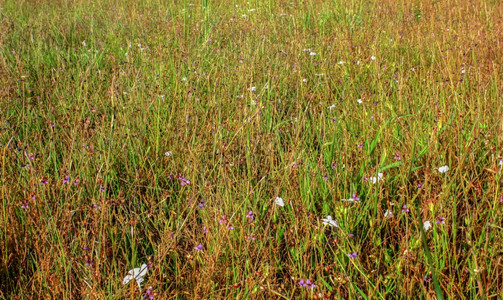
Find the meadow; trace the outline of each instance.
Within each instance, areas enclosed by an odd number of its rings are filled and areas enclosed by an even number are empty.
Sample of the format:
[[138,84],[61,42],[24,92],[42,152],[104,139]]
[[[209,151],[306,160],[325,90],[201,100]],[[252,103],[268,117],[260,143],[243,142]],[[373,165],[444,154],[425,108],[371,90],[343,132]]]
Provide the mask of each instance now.
[[370,0],[239,1],[83,0],[3,0],[0,8],[0,299],[502,299],[503,281],[503,1]]

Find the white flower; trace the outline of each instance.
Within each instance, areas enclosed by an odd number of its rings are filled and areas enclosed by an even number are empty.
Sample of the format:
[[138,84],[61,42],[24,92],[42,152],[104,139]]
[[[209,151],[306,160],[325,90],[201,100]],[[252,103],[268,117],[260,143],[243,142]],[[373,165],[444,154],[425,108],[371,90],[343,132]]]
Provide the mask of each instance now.
[[83,46],[86,47],[86,42],[85,39],[82,43]]
[[303,78],[305,79],[302,79],[302,82],[307,82],[307,79]]
[[499,164],[499,166],[503,167],[503,159],[500,159]]
[[336,104],[333,104],[327,108],[330,110],[331,110],[336,107]]
[[172,152],[170,151],[168,151],[163,154],[168,157],[172,156]]
[[186,82],[187,81],[187,77],[183,77],[182,80],[182,81]]
[[341,65],[345,64],[345,61],[339,61],[338,64]]
[[426,221],[423,223],[423,227],[425,231],[427,231],[431,229],[432,227],[432,225],[430,221]]
[[369,180],[371,183],[375,184],[383,179],[383,173],[378,173],[377,179],[375,176],[370,177]]
[[304,52],[309,52],[312,50],[310,48],[306,48],[306,49],[301,50]]
[[388,209],[388,211],[387,209],[384,215],[384,217],[389,218],[390,218],[394,216],[392,212]]
[[446,164],[445,166],[439,167],[438,170],[440,173],[446,173],[448,170],[449,172],[449,168]]
[[371,59],[373,61],[377,58],[375,56],[371,56],[370,60]]
[[284,207],[285,204],[284,203],[283,199],[279,197],[276,197],[275,201],[274,201],[276,205],[283,207]]
[[356,100],[358,104],[362,104],[363,101],[360,99],[358,99]]
[[339,227],[339,225],[336,220],[332,219],[333,218],[329,215],[324,219],[322,219],[322,223],[326,225],[328,225],[334,227]]
[[253,86],[252,87],[248,89],[248,91],[255,92],[256,92],[256,88],[257,87]]
[[135,279],[138,285],[140,290],[141,290],[141,285],[140,283],[144,281],[144,278],[143,278],[146,274],[148,270],[148,268],[147,264],[142,264],[141,268],[135,268],[129,271],[127,276],[124,278],[123,282],[124,286],[126,284],[133,279]]
[[317,54],[314,52],[310,52],[309,54],[310,56],[314,56]]

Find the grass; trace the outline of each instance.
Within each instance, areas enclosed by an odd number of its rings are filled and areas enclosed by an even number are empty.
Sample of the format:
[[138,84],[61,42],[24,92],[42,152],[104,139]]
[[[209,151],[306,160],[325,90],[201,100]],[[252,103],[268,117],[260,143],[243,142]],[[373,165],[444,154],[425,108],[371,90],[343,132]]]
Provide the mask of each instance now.
[[[5,0],[0,5],[0,111],[1,199],[0,224],[0,297],[8,299],[141,298],[149,287],[156,299],[242,299],[355,298],[500,299],[503,289],[503,225],[502,221],[503,93],[503,5],[498,1],[317,1],[133,1],[129,0],[19,1]],[[150,266],[140,291],[135,283],[121,284],[128,271],[145,263]],[[339,228],[321,224],[328,214],[338,221]],[[317,286],[311,289],[298,283],[307,279]],[[277,196],[285,201],[285,207],[274,204]],[[432,229],[423,230],[423,222],[431,221]],[[444,174],[437,169],[446,164],[450,170]],[[340,201],[354,197],[360,201]]]

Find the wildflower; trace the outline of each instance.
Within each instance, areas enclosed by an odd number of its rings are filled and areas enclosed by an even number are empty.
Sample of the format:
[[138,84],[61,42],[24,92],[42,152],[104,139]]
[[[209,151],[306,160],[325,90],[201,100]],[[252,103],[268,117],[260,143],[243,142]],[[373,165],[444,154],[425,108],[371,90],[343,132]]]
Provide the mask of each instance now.
[[383,173],[379,173],[378,172],[377,177],[373,176],[369,178],[370,182],[373,182],[371,183],[375,184],[383,179]]
[[419,189],[423,188],[422,187],[422,186],[419,182],[417,185],[418,190]]
[[307,280],[301,279],[298,284],[303,287],[306,287],[312,289],[316,287],[315,283],[314,285],[308,278]]
[[441,216],[439,216],[436,221],[436,224],[445,224],[445,218]]
[[353,253],[349,253],[347,254],[350,259],[355,259],[357,256],[357,252],[351,252]]
[[307,79],[303,78],[305,79],[302,79],[302,82],[307,82]]
[[225,215],[222,215],[221,219],[219,221],[220,224],[225,223],[226,223],[229,221],[227,220]]
[[85,264],[87,266],[92,266],[93,264],[92,260],[88,257],[86,257]]
[[341,199],[341,201],[352,202],[359,201],[360,199],[355,193],[354,195],[353,193],[352,198],[346,199]]
[[103,185],[100,185],[100,189],[99,187],[100,192],[105,192],[105,189]]
[[42,178],[40,181],[40,185],[43,185],[41,186],[48,184],[48,182],[47,178]]
[[360,99],[358,99],[356,100],[358,104],[362,104],[364,102]]
[[248,237],[247,235],[247,239],[248,241],[253,240],[253,242],[256,238],[255,239],[255,234],[254,233],[250,234]]
[[63,184],[65,184],[69,183],[70,178],[67,174],[62,181]]
[[370,60],[371,59],[373,61],[377,60],[376,59],[376,57],[375,56],[371,56]]
[[374,116],[371,116],[371,120],[375,120]]
[[503,167],[503,159],[500,159],[499,164],[500,167]]
[[336,107],[336,104],[333,104],[327,108],[330,110],[331,110]]
[[205,234],[209,232],[209,231],[206,226],[203,226],[203,231]]
[[34,153],[30,153],[29,152],[28,157],[30,160],[35,160],[36,156]]
[[359,143],[357,147],[359,148],[363,148],[364,143],[362,141],[360,144]]
[[163,154],[167,157],[168,157],[172,156],[172,152],[170,151],[168,151]]
[[101,209],[101,206],[97,205],[98,204],[93,204],[91,207],[95,209],[96,210],[97,210]]
[[139,268],[135,268],[129,271],[127,276],[124,278],[123,282],[124,286],[126,284],[133,279],[135,279],[138,285],[140,290],[141,290],[141,282],[143,282],[145,278],[143,278],[146,274],[148,270],[147,264],[141,264],[143,265]]
[[345,64],[345,61],[340,61],[339,60],[338,65],[342,65]]
[[284,207],[285,203],[284,205],[284,200],[282,198],[278,197],[276,197],[275,201],[274,201],[276,205],[283,207]]
[[332,169],[336,169],[337,168],[337,164],[333,163],[332,162],[332,166],[331,164]]
[[396,160],[401,160],[401,157],[399,153],[396,153],[396,154],[394,158]]
[[79,184],[80,180],[78,178],[74,180],[73,185],[76,186]]
[[254,216],[252,211],[249,211],[246,216],[246,218],[248,218],[252,220],[254,219]]
[[187,77],[183,77],[182,80],[182,81],[186,82],[187,81]]
[[28,208],[28,201],[25,201],[21,207],[21,208],[26,209]]
[[438,170],[440,173],[445,173],[449,171],[449,168],[446,164],[445,166],[439,167]]
[[232,230],[235,228],[230,224],[228,224],[228,228],[227,226],[228,230]]
[[198,208],[200,209],[204,208],[205,205],[206,207],[206,203],[204,199],[202,199],[202,201],[198,204]]
[[247,90],[255,93],[256,92],[256,88],[257,87],[253,86]]
[[186,178],[184,177],[180,174],[179,173],[178,178],[180,182],[181,186],[188,185],[190,185],[191,182]]
[[333,219],[332,216],[328,215],[325,219],[322,219],[322,223],[326,225],[328,225],[334,227],[339,227],[339,225],[336,220]]
[[426,275],[424,279],[425,283],[426,284],[430,283],[432,281],[432,277],[431,277],[427,275]]
[[203,249],[202,245],[200,244],[197,246],[193,248],[198,251],[202,251]]
[[403,205],[402,209],[402,213],[409,213],[410,211],[408,207],[406,206],[408,205]]
[[427,220],[427,221],[424,222],[423,225],[424,230],[427,231],[431,229],[432,227],[432,226],[431,222]]
[[143,295],[143,298],[148,299],[154,299],[154,295],[152,291],[152,287],[150,287],[146,290],[146,294]]
[[391,212],[388,208],[388,211],[387,209],[384,215],[384,217],[389,218],[393,217],[394,216],[392,212],[392,210]]
[[310,56],[314,56],[317,54],[314,52],[310,52],[309,54]]
[[306,48],[306,49],[301,50],[304,52],[309,52],[312,50],[310,48]]
[[82,43],[83,46],[86,47],[86,42],[85,39]]

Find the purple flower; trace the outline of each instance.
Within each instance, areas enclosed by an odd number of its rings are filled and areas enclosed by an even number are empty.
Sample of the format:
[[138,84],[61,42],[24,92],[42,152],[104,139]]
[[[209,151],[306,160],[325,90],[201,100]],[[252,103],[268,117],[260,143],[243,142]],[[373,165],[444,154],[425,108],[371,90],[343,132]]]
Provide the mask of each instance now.
[[441,216],[439,216],[436,221],[436,224],[445,224],[445,218]]
[[101,206],[97,205],[98,204],[93,204],[91,207],[97,210],[101,209]]
[[35,160],[36,155],[33,153],[29,153],[28,157],[29,157],[30,160]]
[[336,169],[337,168],[337,164],[333,163],[332,162],[332,166],[331,164],[332,169]]
[[230,223],[228,226],[228,230],[233,230],[234,228]]
[[359,143],[357,147],[359,148],[363,148],[364,143],[362,141],[360,144]]
[[247,237],[248,242],[249,240],[253,240],[253,242],[256,238],[255,239],[255,234],[253,233],[248,236]]
[[92,266],[93,264],[93,263],[90,258],[87,257],[86,260],[85,264],[87,265],[85,266]]
[[209,230],[205,227],[207,226],[203,226],[203,231],[205,234],[209,232]]
[[22,204],[21,208],[26,209],[28,208],[28,203],[26,200],[23,205]]
[[42,186],[48,184],[48,182],[46,178],[42,178],[40,182],[40,186],[41,184]]
[[223,215],[219,221],[219,223],[226,223],[229,221],[227,220],[225,215]]
[[148,299],[154,299],[154,295],[151,287],[149,287],[146,291],[146,292],[143,296],[143,298]]
[[426,284],[430,283],[432,280],[432,278],[428,275],[426,275],[424,279],[425,283]]
[[401,157],[399,153],[396,153],[396,154],[394,158],[396,160],[401,160]]
[[100,192],[105,192],[105,189],[103,185],[100,185],[100,189],[99,187]]
[[357,256],[357,252],[351,252],[353,253],[348,253],[348,257],[352,259],[355,259]]
[[70,178],[67,174],[62,181],[63,184],[65,184],[69,183]]
[[248,218],[252,220],[254,219],[254,216],[252,211],[249,211],[247,215],[246,214],[246,218]]
[[354,195],[353,193],[352,198],[354,201],[358,201],[361,199],[355,194]]
[[371,120],[375,120],[373,115],[372,117],[371,115]]
[[408,207],[406,206],[408,205],[403,205],[402,209],[402,213],[409,213],[410,211]]
[[419,189],[423,188],[422,187],[422,186],[419,182],[417,185],[418,190]]
[[203,249],[202,245],[200,244],[197,246],[193,248],[198,251],[202,251]]
[[73,185],[76,186],[79,184],[80,180],[78,178],[74,180]]
[[191,182],[186,178],[184,177],[180,174],[179,173],[178,178],[180,182],[181,186],[188,185],[190,185]]
[[317,286],[308,279],[307,280],[301,279],[298,283],[300,286],[305,287],[311,289],[315,288]]
[[204,208],[204,207],[206,204],[205,200],[203,198],[202,201],[199,203],[198,208],[200,209]]

